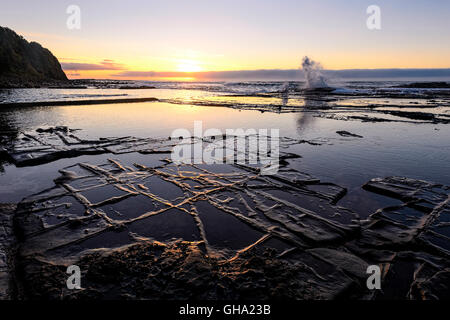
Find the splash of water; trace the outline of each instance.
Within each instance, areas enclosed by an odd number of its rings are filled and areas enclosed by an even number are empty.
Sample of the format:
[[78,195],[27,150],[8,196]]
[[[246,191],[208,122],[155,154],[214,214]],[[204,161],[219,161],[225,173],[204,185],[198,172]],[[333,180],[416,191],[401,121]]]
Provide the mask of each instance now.
[[327,83],[326,79],[322,72],[323,69],[319,62],[312,61],[309,57],[305,56],[302,61],[302,67],[305,77],[306,83],[306,87],[309,89],[327,88],[329,87]]

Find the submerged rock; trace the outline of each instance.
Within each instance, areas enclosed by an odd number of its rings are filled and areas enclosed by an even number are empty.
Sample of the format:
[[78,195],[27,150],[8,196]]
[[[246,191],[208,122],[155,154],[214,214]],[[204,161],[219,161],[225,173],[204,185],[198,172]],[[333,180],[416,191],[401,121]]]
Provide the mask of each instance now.
[[[337,204],[348,191],[343,187],[290,168],[290,160],[300,158],[290,153],[281,152],[284,161],[275,175],[261,175],[261,167],[241,164],[189,164],[175,163],[157,151],[168,152],[175,141],[129,138],[113,138],[83,141],[66,127],[42,128],[36,135],[20,137],[18,146],[30,152],[28,143],[51,148],[39,151],[48,156],[60,151],[58,142],[65,148],[73,146],[75,151],[97,147],[112,154],[139,152],[149,154],[146,163],[123,162],[111,158],[103,164],[78,163],[62,169],[53,187],[26,198],[17,207],[14,218],[18,247],[15,255],[14,273],[19,279],[21,298],[44,299],[282,299],[333,299],[337,298],[374,299],[441,299],[449,296],[448,285],[436,285],[448,278],[450,246],[448,226],[450,213],[449,186],[401,177],[376,178],[368,182],[364,189],[401,200],[403,204],[380,209],[361,222],[356,213]],[[382,291],[370,291],[366,285],[368,265],[378,265],[383,269]],[[74,264],[80,266],[82,273],[82,290],[68,290],[66,268]],[[281,146],[302,143],[291,139],[281,139]],[[12,143],[8,150],[17,152],[18,147]]]
[[134,90],[143,89],[156,89],[156,87],[154,86],[149,86],[143,85],[141,86],[122,86],[118,88],[121,89],[136,89]]
[[363,138],[363,136],[351,133],[347,131],[337,131],[336,133],[344,137],[350,137]]
[[[31,197],[19,205],[16,220],[22,234],[18,260],[24,277],[24,294],[30,298],[72,299],[77,298],[174,299],[181,298],[204,299],[263,299],[284,298],[307,299],[330,299],[342,296],[357,298],[445,298],[449,293],[444,285],[433,291],[427,283],[436,277],[446,277],[441,271],[448,267],[447,249],[438,246],[427,238],[429,233],[437,234],[441,215],[448,214],[447,187],[421,181],[402,178],[375,179],[367,184],[366,189],[387,194],[405,200],[405,205],[381,209],[358,227],[351,218],[347,224],[333,213],[350,213],[337,207],[330,207],[330,216],[320,193],[311,193],[315,184],[295,188],[278,180],[237,169],[232,173],[212,172],[197,166],[177,167],[169,163],[154,168],[138,165],[137,170],[112,160],[111,165],[95,166],[86,164],[64,169],[63,173],[78,172],[51,189]],[[386,269],[383,278],[383,292],[372,292],[365,287],[366,269],[369,264],[379,264]],[[74,292],[65,289],[65,268],[71,264],[79,265],[83,271],[83,290]],[[302,198],[314,200],[323,208],[314,212],[301,207]],[[158,190],[164,180],[180,191],[181,198],[165,188]],[[104,181],[109,181],[116,191],[100,192],[105,186]],[[290,192],[297,193],[300,203],[291,202]],[[233,230],[241,230],[243,237],[232,239]],[[398,268],[410,275],[406,283]],[[427,290],[426,295],[418,296],[418,290]],[[424,279],[419,270],[429,274]],[[142,210],[133,214],[130,208]]]
[[19,167],[27,166],[38,165],[54,161],[59,159],[76,157],[82,155],[112,153],[116,154],[123,153],[139,152],[148,154],[151,153],[167,153],[170,147],[176,143],[164,140],[136,138],[132,137],[116,138],[104,138],[89,140],[78,137],[73,130],[66,127],[48,127],[46,128],[39,128],[34,132],[25,132],[21,133],[16,137],[4,137],[5,141],[0,152],[5,157]]

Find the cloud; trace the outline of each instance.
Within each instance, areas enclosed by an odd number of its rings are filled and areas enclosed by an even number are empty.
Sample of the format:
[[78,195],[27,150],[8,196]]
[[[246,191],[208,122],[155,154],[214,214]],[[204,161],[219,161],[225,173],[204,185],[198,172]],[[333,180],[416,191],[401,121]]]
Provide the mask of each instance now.
[[124,70],[124,66],[121,64],[116,63],[112,60],[104,59],[104,60],[97,64],[86,63],[64,62],[61,63],[63,70],[67,71],[71,70],[78,71],[99,70]]
[[129,78],[138,77],[150,77],[148,78],[154,77],[158,77],[157,73],[158,74],[162,73],[161,72],[145,71],[124,71],[117,74],[112,74],[113,76],[120,77],[126,77],[124,78],[131,77]]
[[325,71],[326,73],[344,78],[391,78],[414,77],[450,77],[450,69],[349,69],[347,70],[331,70]]
[[259,79],[264,78],[277,79],[275,78],[283,79],[287,77],[290,78],[297,78],[302,75],[301,70],[243,70],[241,71],[221,71],[199,72],[166,72],[144,71],[125,71],[111,75],[111,76],[126,78],[172,78],[193,77],[199,79],[219,80],[220,79],[234,79],[238,78],[243,79]]
[[[179,72],[166,72],[144,71],[123,71],[119,73],[113,74],[111,76],[130,79],[137,78],[174,78],[191,77],[200,80],[229,80],[233,79],[248,80],[272,80],[276,81],[291,80],[303,80],[304,76],[303,71],[299,69],[290,69],[286,70],[278,69],[270,69],[266,70],[251,70],[229,71],[191,72],[193,73]],[[348,70],[324,70],[323,73],[328,76],[345,79],[391,78],[400,78],[407,77],[411,78],[430,77],[450,77],[450,69],[354,69]]]

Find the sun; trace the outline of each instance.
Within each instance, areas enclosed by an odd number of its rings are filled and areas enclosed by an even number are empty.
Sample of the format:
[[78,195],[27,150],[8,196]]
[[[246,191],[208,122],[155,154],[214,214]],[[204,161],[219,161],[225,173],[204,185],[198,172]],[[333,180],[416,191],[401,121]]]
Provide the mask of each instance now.
[[191,60],[183,60],[182,62],[177,65],[177,71],[181,72],[185,72],[189,73],[194,72],[199,72],[203,70],[201,66],[200,67],[199,62]]

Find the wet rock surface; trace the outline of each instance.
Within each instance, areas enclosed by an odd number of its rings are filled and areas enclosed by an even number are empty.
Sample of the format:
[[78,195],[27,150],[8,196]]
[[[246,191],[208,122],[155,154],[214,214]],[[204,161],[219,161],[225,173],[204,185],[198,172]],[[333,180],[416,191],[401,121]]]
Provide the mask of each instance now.
[[414,82],[416,83],[405,84],[407,85],[396,86],[396,87],[401,88],[450,88],[450,83],[444,82]]
[[0,147],[0,153],[18,167],[48,163],[59,159],[76,157],[82,155],[111,153],[116,154],[132,152],[151,153],[167,153],[174,144],[173,142],[154,139],[150,138],[146,139],[131,137],[115,138],[85,139],[81,138],[76,135],[76,130],[65,127],[49,127],[47,128],[40,128],[33,132],[22,132],[14,137],[6,136],[0,137],[2,140],[2,147]]
[[0,204],[0,300],[9,299],[13,297],[13,292],[14,290],[12,274],[14,267],[15,246],[16,242],[13,226],[13,217],[16,209],[16,205],[10,204]]
[[335,132],[341,136],[346,137],[364,138],[363,137],[363,136],[357,134],[351,133],[350,132],[341,130],[342,131],[339,131]]
[[[450,211],[450,187],[429,182],[399,177],[375,178],[363,186],[365,190],[400,200],[402,204],[380,209],[363,221],[356,212],[338,204],[348,190],[331,182],[321,180],[292,168],[289,161],[302,156],[290,152],[289,146],[305,143],[318,147],[323,142],[281,138],[279,170],[275,175],[263,175],[263,167],[247,164],[185,164],[172,162],[168,154],[177,142],[170,139],[112,138],[84,140],[73,130],[63,127],[50,127],[19,135],[16,139],[7,140],[4,151],[16,165],[28,166],[53,161],[61,157],[94,153],[107,153],[109,159],[103,163],[78,163],[61,169],[53,187],[23,199],[17,206],[1,207],[2,222],[0,252],[5,252],[6,269],[0,266],[0,298],[9,298],[4,279],[14,279],[14,298],[29,299],[329,299],[345,298],[366,299],[441,299],[449,297]],[[366,285],[368,265],[378,265],[383,269],[382,290],[369,290]],[[82,290],[69,290],[66,285],[68,265],[78,265],[82,272]],[[145,161],[136,162],[114,159],[119,155],[127,153],[146,154]],[[203,142],[219,141],[221,137],[206,137]]]
[[[289,92],[270,92],[250,94],[241,94],[209,96],[198,99],[194,97],[170,99],[160,99],[161,102],[190,105],[214,107],[226,107],[241,110],[257,110],[261,112],[286,113],[291,113],[300,111],[309,113],[313,116],[345,121],[419,123],[448,124],[450,120],[450,103],[449,99],[450,93],[447,87],[441,85],[440,89],[429,89],[434,87],[424,86],[422,90],[419,83],[419,87],[387,88],[371,90],[357,88],[349,90],[336,90],[314,91],[292,87]],[[407,91],[413,89],[417,91]]]

